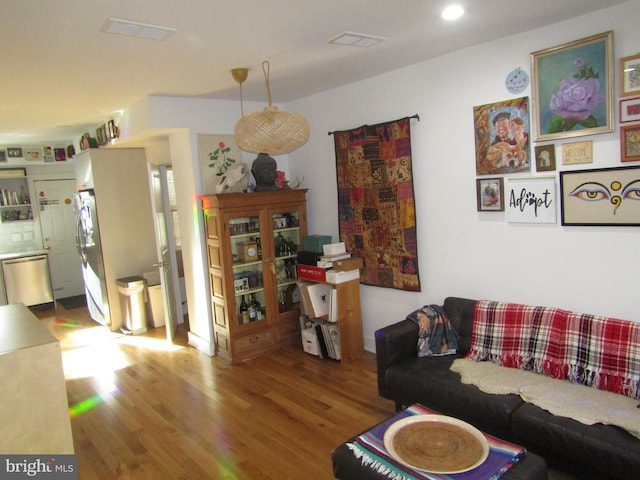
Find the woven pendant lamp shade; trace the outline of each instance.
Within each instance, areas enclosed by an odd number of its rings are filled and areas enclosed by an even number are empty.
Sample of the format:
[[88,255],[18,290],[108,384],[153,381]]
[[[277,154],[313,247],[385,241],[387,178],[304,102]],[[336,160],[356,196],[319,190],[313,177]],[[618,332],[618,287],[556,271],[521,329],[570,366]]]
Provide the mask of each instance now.
[[310,130],[307,120],[301,115],[295,113],[279,111],[277,107],[270,106],[261,111],[253,112],[244,116],[236,123],[234,133],[236,142],[242,150],[256,153],[281,154],[290,152],[305,144],[309,138]]
[[271,106],[271,95],[269,87],[268,62],[263,62],[263,66],[269,99],[269,106],[263,110],[242,116],[236,124],[234,131],[235,141],[242,150],[255,153],[282,154],[290,152],[305,144],[309,138],[310,128],[305,117],[297,113],[280,111],[277,107]]

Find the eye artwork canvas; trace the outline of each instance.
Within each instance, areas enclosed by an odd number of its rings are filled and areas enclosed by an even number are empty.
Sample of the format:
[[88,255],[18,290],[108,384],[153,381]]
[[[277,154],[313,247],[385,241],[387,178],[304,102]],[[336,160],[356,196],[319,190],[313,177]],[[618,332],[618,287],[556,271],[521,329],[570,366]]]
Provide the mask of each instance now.
[[640,167],[618,167],[610,168],[560,172],[562,225],[633,226],[640,226]]

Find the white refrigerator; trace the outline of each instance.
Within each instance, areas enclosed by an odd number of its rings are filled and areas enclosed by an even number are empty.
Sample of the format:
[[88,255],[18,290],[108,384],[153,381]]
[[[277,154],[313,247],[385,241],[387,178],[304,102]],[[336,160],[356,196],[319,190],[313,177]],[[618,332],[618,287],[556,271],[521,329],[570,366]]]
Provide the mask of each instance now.
[[81,258],[87,303],[92,319],[118,332],[124,325],[117,282],[120,278],[137,276],[154,269],[157,259],[149,177],[144,148],[111,148],[106,149],[90,149],[76,155],[74,160],[77,188],[76,202],[77,216],[77,245]]

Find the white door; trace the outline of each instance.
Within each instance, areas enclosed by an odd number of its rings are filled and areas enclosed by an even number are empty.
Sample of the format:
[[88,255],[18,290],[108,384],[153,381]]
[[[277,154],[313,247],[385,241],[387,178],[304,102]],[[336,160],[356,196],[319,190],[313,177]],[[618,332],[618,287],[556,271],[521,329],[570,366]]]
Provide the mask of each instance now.
[[82,275],[81,262],[76,245],[76,215],[73,200],[76,184],[74,179],[63,180],[36,180],[34,183],[40,210],[39,217],[44,247],[48,254],[52,284],[55,300],[84,294],[84,285]]
[[178,320],[177,305],[181,304],[179,286],[177,275],[177,264],[171,215],[167,177],[167,169],[165,165],[149,165],[152,186],[152,206],[154,213],[154,222],[156,233],[156,247],[158,261],[156,265],[159,268],[165,317],[165,326],[168,341],[172,341],[176,332]]

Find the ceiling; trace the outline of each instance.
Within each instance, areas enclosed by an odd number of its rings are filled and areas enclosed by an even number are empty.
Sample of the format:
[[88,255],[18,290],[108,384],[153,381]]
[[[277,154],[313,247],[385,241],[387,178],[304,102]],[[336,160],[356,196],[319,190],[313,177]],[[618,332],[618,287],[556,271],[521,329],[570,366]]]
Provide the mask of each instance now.
[[[229,72],[234,67],[249,67],[249,77],[243,85],[244,99],[268,103],[261,62],[270,61],[270,82],[273,104],[280,104],[487,41],[536,28],[617,4],[624,0],[261,0],[188,0],[181,2],[173,0],[47,0],[46,5],[40,0],[3,0],[0,34],[2,78],[0,82],[0,145],[64,144],[116,116],[118,112],[150,94],[238,100],[239,88]],[[136,38],[100,31],[109,16],[175,28],[176,32],[163,41]],[[346,31],[382,37],[388,39],[369,48],[330,44],[329,40]],[[454,1],[466,8],[467,14],[457,22],[446,22],[439,17],[441,8]]]

